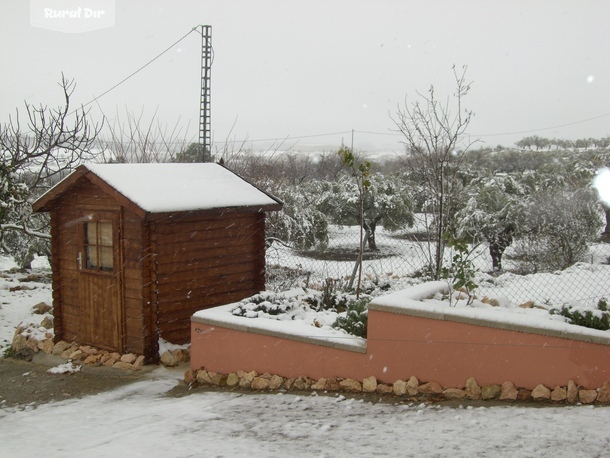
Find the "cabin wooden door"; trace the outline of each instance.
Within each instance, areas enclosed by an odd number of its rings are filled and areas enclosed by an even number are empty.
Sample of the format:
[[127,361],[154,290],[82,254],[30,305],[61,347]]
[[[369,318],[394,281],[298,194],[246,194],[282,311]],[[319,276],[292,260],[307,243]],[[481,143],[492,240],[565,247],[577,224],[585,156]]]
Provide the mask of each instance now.
[[97,347],[122,352],[122,305],[120,232],[120,211],[101,211],[83,210],[83,215],[80,231],[79,243],[80,247],[77,260],[79,269],[80,331],[82,343]]

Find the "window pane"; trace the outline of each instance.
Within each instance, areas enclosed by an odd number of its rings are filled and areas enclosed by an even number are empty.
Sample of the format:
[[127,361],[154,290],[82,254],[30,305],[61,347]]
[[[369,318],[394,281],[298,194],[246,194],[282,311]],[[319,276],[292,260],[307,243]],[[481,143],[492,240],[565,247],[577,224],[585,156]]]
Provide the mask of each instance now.
[[87,246],[86,249],[86,267],[95,269],[98,265],[98,261],[97,252],[96,246]]
[[99,267],[103,270],[112,270],[113,266],[113,251],[112,247],[100,247],[100,260]]
[[112,247],[113,242],[112,237],[112,223],[108,222],[98,222],[99,238],[99,244],[103,246],[108,246]]
[[86,229],[86,243],[89,244],[96,244],[97,236],[97,224],[95,223],[85,223]]
[[86,268],[96,270],[102,270],[111,271],[113,268],[113,227],[111,222],[103,221],[105,222],[85,222],[85,242]]

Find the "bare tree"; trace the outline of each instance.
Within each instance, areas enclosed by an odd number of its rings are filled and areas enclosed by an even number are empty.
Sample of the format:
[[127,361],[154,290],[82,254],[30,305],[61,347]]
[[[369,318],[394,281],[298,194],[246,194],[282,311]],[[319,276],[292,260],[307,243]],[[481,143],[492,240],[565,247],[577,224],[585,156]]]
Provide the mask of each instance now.
[[460,182],[459,169],[465,152],[472,143],[463,144],[473,113],[462,106],[463,98],[469,93],[471,83],[466,82],[466,66],[458,73],[454,65],[453,70],[456,86],[455,93],[443,103],[437,98],[433,85],[426,96],[418,92],[419,99],[411,103],[405,98],[404,107],[398,107],[396,115],[392,119],[403,137],[402,143],[406,146],[407,158],[406,163],[413,179],[421,184],[424,197],[421,210],[425,216],[428,238],[427,257],[432,276],[437,280],[441,276],[445,243],[444,235],[450,227],[452,216],[456,211],[457,198],[463,183]]
[[190,143],[183,134],[179,118],[171,128],[162,125],[157,118],[157,111],[155,111],[149,121],[146,120],[143,108],[139,114],[127,111],[124,119],[117,113],[112,121],[104,114],[105,122],[111,138],[103,140],[98,140],[97,145],[99,149],[103,151],[103,162],[131,163],[155,163],[175,161],[180,162],[180,152],[184,151]]
[[17,108],[15,116],[9,116],[8,121],[0,126],[0,152],[2,159],[0,170],[0,239],[2,243],[2,249],[24,260],[27,255],[18,251],[31,250],[33,245],[31,239],[49,238],[46,218],[32,215],[30,206],[33,200],[70,172],[79,164],[93,155],[92,148],[101,126],[90,122],[89,113],[84,107],[71,111],[70,99],[76,87],[74,80],[69,80],[62,74],[60,85],[63,92],[64,102],[62,106],[52,109],[44,105],[35,106],[26,102],[24,117]]

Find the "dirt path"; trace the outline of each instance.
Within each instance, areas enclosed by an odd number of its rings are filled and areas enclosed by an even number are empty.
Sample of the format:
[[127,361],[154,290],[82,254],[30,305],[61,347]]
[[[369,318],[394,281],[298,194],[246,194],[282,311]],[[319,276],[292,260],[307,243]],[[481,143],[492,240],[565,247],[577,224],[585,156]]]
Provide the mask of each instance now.
[[64,360],[47,355],[38,354],[32,362],[8,358],[0,360],[0,407],[36,405],[73,398],[77,398],[109,390],[142,380],[157,366],[147,366],[139,371],[129,371],[106,367],[91,367],[83,366],[79,372],[53,375],[46,372],[49,368],[66,362]]

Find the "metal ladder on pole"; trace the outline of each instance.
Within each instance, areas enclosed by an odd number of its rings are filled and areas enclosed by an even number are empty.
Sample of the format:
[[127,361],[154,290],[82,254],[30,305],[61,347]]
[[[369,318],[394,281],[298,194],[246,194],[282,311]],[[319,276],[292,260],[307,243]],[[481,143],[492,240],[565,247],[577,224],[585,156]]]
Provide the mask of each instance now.
[[213,58],[212,43],[212,27],[208,25],[201,25],[202,45],[201,68],[201,82],[200,105],[199,132],[199,142],[203,155],[202,162],[212,162],[211,118],[211,67]]

